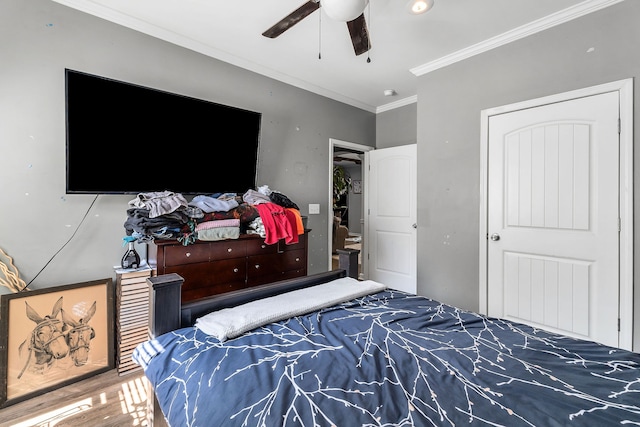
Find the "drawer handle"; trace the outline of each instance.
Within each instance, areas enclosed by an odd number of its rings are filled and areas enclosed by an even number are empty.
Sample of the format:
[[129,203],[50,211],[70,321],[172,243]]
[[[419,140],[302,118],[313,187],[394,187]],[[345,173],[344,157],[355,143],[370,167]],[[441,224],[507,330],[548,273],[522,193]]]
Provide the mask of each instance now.
[[298,257],[294,260],[297,262],[301,261],[300,260],[300,258]]
[[261,246],[262,249],[266,248],[266,245],[264,244],[262,245]]
[[233,271],[235,273],[237,273],[239,271],[238,268],[234,268]]
[[188,251],[186,254],[186,257],[190,257],[191,255],[190,251],[189,253]]
[[229,248],[227,249],[228,253],[231,253],[233,249],[231,248]]
[[255,269],[259,269],[260,267],[259,263],[258,265],[257,263],[255,266]]

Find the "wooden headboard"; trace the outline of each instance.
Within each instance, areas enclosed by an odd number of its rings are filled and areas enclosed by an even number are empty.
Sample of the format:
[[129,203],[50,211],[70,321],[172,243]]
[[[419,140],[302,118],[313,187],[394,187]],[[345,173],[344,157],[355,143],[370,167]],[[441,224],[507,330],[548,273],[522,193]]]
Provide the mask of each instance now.
[[272,283],[226,293],[186,303],[182,306],[180,296],[180,289],[184,279],[176,273],[172,273],[146,279],[150,282],[151,302],[150,337],[156,337],[162,334],[181,327],[192,326],[197,318],[213,311],[238,305],[255,300],[276,295],[281,293],[313,286],[346,276],[346,270],[335,270]]
[[[357,250],[344,250],[340,255],[339,265],[340,269],[276,282],[221,294],[193,301],[188,302],[183,305],[181,301],[181,287],[184,280],[179,274],[172,273],[146,279],[150,286],[150,296],[151,312],[149,330],[151,338],[179,328],[193,325],[197,318],[216,310],[235,306],[255,300],[276,295],[281,293],[304,288],[327,282],[347,276],[357,277]],[[351,265],[354,260],[356,265],[355,271]]]

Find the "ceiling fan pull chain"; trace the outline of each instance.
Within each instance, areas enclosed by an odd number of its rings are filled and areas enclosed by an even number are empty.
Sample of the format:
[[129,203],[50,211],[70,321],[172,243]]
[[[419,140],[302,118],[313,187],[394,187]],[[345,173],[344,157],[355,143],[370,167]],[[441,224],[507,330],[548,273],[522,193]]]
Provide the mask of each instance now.
[[370,16],[371,2],[369,2],[368,7],[367,13],[368,15],[367,22],[368,20],[368,28],[369,26],[368,32],[367,43],[368,47],[367,52],[367,61],[365,62],[370,63],[371,61],[370,55],[371,45],[371,40],[370,42],[371,34],[371,25],[372,21]]
[[[322,12],[320,9],[318,14],[319,18],[319,27],[318,46],[319,44],[318,50],[319,50],[318,54],[318,58],[320,61],[321,57],[321,20]],[[321,3],[319,6],[319,10],[321,7]]]

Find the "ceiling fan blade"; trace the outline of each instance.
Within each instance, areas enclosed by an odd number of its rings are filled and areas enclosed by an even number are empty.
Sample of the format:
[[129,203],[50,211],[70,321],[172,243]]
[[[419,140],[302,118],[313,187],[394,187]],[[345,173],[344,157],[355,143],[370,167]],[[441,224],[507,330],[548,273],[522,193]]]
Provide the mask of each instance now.
[[367,27],[365,19],[364,14],[362,14],[351,21],[347,22],[348,29],[350,34],[355,53],[356,55],[360,55],[365,52],[369,50],[371,46]]
[[315,11],[320,7],[319,1],[310,0],[288,15],[263,33],[261,34],[266,37],[273,38],[277,37],[290,28]]

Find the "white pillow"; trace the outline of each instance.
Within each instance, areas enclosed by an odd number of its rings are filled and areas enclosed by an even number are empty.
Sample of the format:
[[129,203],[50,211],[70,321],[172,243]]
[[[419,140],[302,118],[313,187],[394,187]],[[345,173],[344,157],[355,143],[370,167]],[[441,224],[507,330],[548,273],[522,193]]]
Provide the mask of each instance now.
[[234,338],[252,329],[277,321],[304,314],[370,294],[376,293],[386,289],[385,285],[370,280],[360,281],[349,277],[334,280],[330,282],[265,298],[247,303],[236,307],[224,309],[210,313],[197,319],[195,326],[207,334],[216,337],[221,341]]

